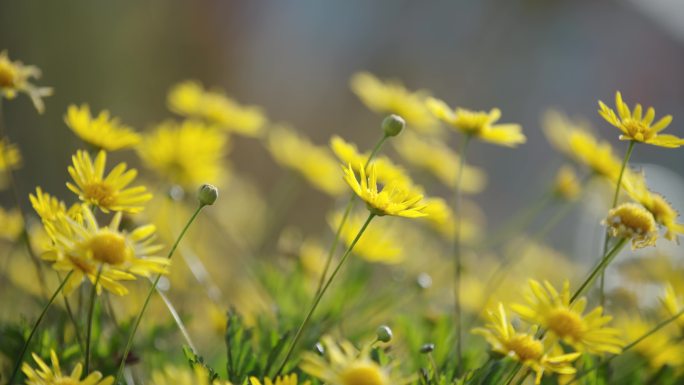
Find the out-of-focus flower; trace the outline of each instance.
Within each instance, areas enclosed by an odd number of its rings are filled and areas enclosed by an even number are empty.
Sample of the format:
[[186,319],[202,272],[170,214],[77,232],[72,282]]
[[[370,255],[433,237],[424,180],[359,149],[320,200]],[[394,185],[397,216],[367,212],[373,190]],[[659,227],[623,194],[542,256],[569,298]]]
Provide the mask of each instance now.
[[655,245],[658,236],[656,223],[653,215],[640,204],[632,203],[623,203],[609,211],[607,218],[602,223],[606,225],[611,236],[620,238],[631,239],[633,249],[646,247]]
[[501,115],[501,110],[494,108],[488,112],[484,111],[475,111],[461,108],[451,109],[444,101],[434,98],[429,98],[426,103],[428,107],[435,116],[455,129],[466,135],[470,135],[481,140],[495,144],[504,146],[513,147],[526,142],[526,138],[522,131],[521,125],[515,124],[496,124]]
[[21,214],[18,209],[6,210],[0,206],[0,239],[5,239],[9,241],[13,241],[17,239],[21,233],[24,225],[23,220]]
[[62,373],[59,360],[54,350],[50,350],[50,354],[52,367],[48,366],[39,356],[34,353],[32,355],[34,360],[38,366],[37,370],[33,368],[27,363],[23,363],[22,370],[27,377],[25,385],[110,385],[114,383],[114,378],[110,376],[103,378],[103,376],[98,370],[87,375],[86,378],[82,378],[83,370],[81,363],[78,363],[69,375]]
[[581,186],[574,169],[570,165],[565,165],[558,170],[555,181],[553,191],[557,196],[569,201],[575,200],[581,192]]
[[[632,350],[645,359],[651,369],[655,371],[666,365],[670,366],[674,368],[678,368],[684,365],[684,347],[675,335],[672,335],[670,328],[663,328],[644,339],[634,346]],[[655,328],[656,324],[646,320],[634,314],[630,314],[617,318],[617,326],[622,332],[626,340],[631,341],[635,341],[650,332]]]
[[663,195],[650,191],[643,175],[634,175],[628,182],[625,188],[630,197],[644,206],[653,216],[657,223],[666,228],[665,238],[671,241],[678,241],[678,235],[684,235],[684,224],[677,223],[678,213],[665,198]]
[[[396,234],[392,229],[385,226],[375,226],[371,223],[365,231],[363,237],[359,238],[352,252],[367,261],[376,263],[395,264],[399,263],[404,259],[404,255],[400,240]],[[340,235],[345,244],[349,247],[358,233],[365,220],[365,216],[355,213],[351,213]],[[337,212],[329,217],[329,222],[333,231],[338,228],[343,216],[342,212]]]
[[[684,301],[681,300],[681,296],[678,296],[673,286],[668,282],[665,287],[665,294],[660,298],[665,317],[668,318],[673,317],[684,309]],[[674,321],[678,326],[683,333],[684,331],[684,316],[680,316]]]
[[[426,206],[422,211],[428,215],[422,218],[425,221],[445,238],[451,240],[454,236],[457,223],[453,212],[444,199],[431,197],[423,199]],[[461,239],[464,243],[471,243],[480,237],[482,231],[481,226],[468,213],[476,213],[475,219],[481,215],[478,209],[470,205],[464,205],[463,215],[459,222],[461,226],[461,231],[459,232]]]
[[619,354],[623,344],[619,337],[620,330],[606,326],[613,318],[603,314],[603,308],[599,306],[584,315],[587,303],[586,297],[582,297],[571,303],[571,295],[568,281],[566,280],[560,293],[547,281],[542,284],[535,280],[529,280],[529,290],[526,294],[526,304],[514,304],[511,309],[532,324],[536,324],[549,331],[556,337],[570,345],[578,351],[596,354],[602,354],[606,353]]
[[168,93],[168,105],[171,111],[186,117],[203,119],[208,123],[237,134],[253,137],[261,136],[264,130],[267,119],[259,107],[253,106],[243,106],[219,91],[206,91],[198,81],[185,81],[175,85]]
[[630,111],[629,107],[623,100],[620,92],[616,92],[615,102],[617,113],[601,101],[599,101],[600,108],[598,112],[607,122],[621,130],[620,140],[631,140],[663,147],[674,148],[684,145],[684,139],[671,135],[660,135],[659,132],[666,128],[672,122],[672,115],[666,115],[654,124],[655,112],[654,107],[649,107],[644,116],[641,104],[636,104],[633,111]]
[[314,187],[330,195],[335,196],[343,194],[346,190],[343,182],[338,173],[339,167],[333,156],[326,147],[313,144],[309,139],[286,127],[280,126],[270,130],[268,137],[268,149],[275,160],[280,164],[299,173]]
[[409,127],[423,133],[438,133],[440,128],[436,120],[425,106],[425,100],[428,96],[428,92],[422,91],[412,92],[408,90],[398,81],[382,81],[373,75],[367,72],[362,72],[352,75],[350,84],[353,91],[369,109],[382,114],[391,113],[396,114],[405,119]]
[[132,148],[140,142],[141,136],[128,126],[121,124],[117,118],[111,118],[109,112],[105,110],[100,112],[96,118],[92,116],[88,105],[84,104],[80,107],[73,105],[69,105],[65,118],[65,122],[70,129],[80,138],[85,142],[98,148],[110,151]]
[[19,61],[11,61],[6,50],[0,53],[0,96],[9,99],[14,99],[18,93],[22,92],[27,94],[31,99],[34,106],[39,113],[44,112],[44,104],[41,98],[52,95],[52,89],[47,87],[37,87],[29,81],[33,78],[36,79],[42,76],[40,70],[36,66],[25,65]]
[[126,163],[120,163],[116,166],[105,176],[106,152],[101,150],[96,157],[94,163],[87,151],[79,150],[72,158],[73,165],[68,167],[68,171],[75,183],[67,183],[67,187],[79,197],[83,202],[95,205],[106,213],[110,211],[123,211],[131,213],[143,211],[143,204],[152,198],[152,194],[148,193],[145,186],[126,187],[137,177],[137,171],[133,169],[127,169]]
[[169,122],[161,123],[152,133],[145,135],[137,151],[144,164],[168,182],[180,185],[187,189],[193,190],[205,183],[220,185],[225,177],[225,171],[221,163],[222,159],[227,152],[228,136],[218,130],[199,121],[193,120],[186,120],[181,123]]

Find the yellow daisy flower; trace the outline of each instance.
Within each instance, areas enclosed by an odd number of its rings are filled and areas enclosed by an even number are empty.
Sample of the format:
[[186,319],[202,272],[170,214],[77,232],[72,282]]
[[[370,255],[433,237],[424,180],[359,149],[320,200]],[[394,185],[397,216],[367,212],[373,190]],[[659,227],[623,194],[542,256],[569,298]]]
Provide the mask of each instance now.
[[40,70],[34,66],[28,66],[18,61],[11,61],[8,56],[7,51],[2,51],[0,54],[0,96],[9,99],[14,99],[19,92],[26,93],[31,99],[34,106],[39,113],[44,112],[44,105],[41,97],[52,96],[52,89],[45,87],[38,87],[29,82],[31,78],[38,79],[41,75]]
[[653,215],[640,204],[632,203],[624,203],[610,210],[606,219],[602,223],[608,227],[608,231],[611,236],[616,237],[624,238],[632,240],[632,249],[654,246],[658,236],[656,223]]
[[338,170],[338,164],[326,147],[315,145],[308,139],[289,128],[282,126],[272,128],[269,132],[267,146],[275,161],[281,165],[297,172],[314,187],[332,196],[339,196],[346,191],[344,183],[339,177]]
[[122,216],[122,212],[117,212],[108,227],[100,227],[88,206],[83,206],[83,224],[60,214],[56,221],[44,223],[46,231],[54,242],[54,249],[43,258],[54,262],[53,269],[60,271],[73,271],[63,290],[67,295],[80,285],[86,276],[93,284],[97,278],[98,270],[101,269],[97,292],[101,293],[102,287],[115,294],[124,296],[129,291],[118,281],[125,280],[135,280],[137,276],[148,277],[154,273],[167,274],[168,259],[154,256],[162,247],[154,243],[155,226],[151,225],[141,226],[129,232],[119,230]]
[[[673,335],[670,328],[663,328],[641,341],[631,349],[646,360],[651,370],[655,371],[666,365],[676,368],[684,366],[684,345],[682,345],[678,335]],[[618,326],[625,338],[630,341],[635,341],[643,336],[655,328],[656,324],[640,317],[637,315],[631,314],[617,318]]]
[[54,350],[50,350],[52,368],[45,363],[39,356],[34,353],[32,355],[34,360],[38,366],[37,370],[33,368],[27,363],[23,363],[22,370],[27,377],[25,385],[110,385],[114,383],[114,378],[111,376],[104,377],[99,371],[92,372],[82,379],[83,368],[80,362],[76,365],[71,374],[67,375],[62,372],[58,358]]
[[684,139],[671,135],[659,135],[659,132],[665,129],[672,121],[672,115],[665,116],[652,125],[655,117],[655,111],[653,107],[649,107],[644,116],[641,104],[636,104],[632,112],[626,103],[624,103],[620,92],[616,92],[615,102],[617,113],[601,101],[599,101],[600,108],[598,112],[607,122],[621,130],[620,140],[631,140],[663,147],[674,148],[684,145]]
[[[291,375],[279,376],[274,380],[269,379],[271,378],[264,378],[263,385],[298,385],[298,378],[296,374],[289,374]],[[262,385],[262,382],[257,378],[252,376],[250,379],[250,385]],[[309,385],[311,381],[306,381],[301,385]]]
[[488,112],[484,111],[474,111],[461,108],[451,109],[444,101],[434,98],[429,98],[426,103],[431,112],[439,119],[466,135],[471,135],[484,141],[503,146],[513,147],[526,142],[526,138],[522,132],[521,126],[517,124],[495,124],[499,119],[501,115],[501,110],[494,108]]
[[101,149],[112,151],[135,147],[141,140],[141,136],[128,126],[121,124],[117,118],[110,118],[109,112],[105,110],[100,112],[96,118],[92,116],[88,105],[84,104],[80,107],[74,105],[70,105],[64,118],[67,125],[75,134],[85,142]]
[[143,204],[152,198],[152,194],[148,193],[145,186],[127,187],[137,176],[137,171],[133,169],[126,170],[126,163],[120,163],[105,176],[106,152],[100,151],[93,162],[87,151],[79,150],[72,158],[73,165],[68,167],[68,171],[74,182],[65,184],[71,191],[78,195],[80,200],[96,206],[106,213],[110,211],[123,211],[131,213],[143,211]]
[[192,369],[185,367],[181,368],[177,367],[169,366],[160,371],[153,371],[150,383],[153,385],[231,385],[231,382],[219,380],[210,381],[209,373],[207,369],[199,365],[197,365]]
[[412,218],[421,217],[428,215],[423,211],[426,206],[422,201],[424,195],[414,192],[415,188],[395,181],[391,181],[379,190],[377,181],[376,166],[374,162],[369,168],[369,173],[367,177],[362,165],[359,165],[360,173],[360,184],[350,163],[346,169],[344,167],[344,179],[352,189],[362,200],[366,202],[368,209],[374,214],[379,216],[388,215]]
[[556,196],[569,201],[575,200],[581,192],[581,187],[577,175],[572,167],[567,164],[559,169],[558,173],[557,173],[554,185],[554,192]]
[[195,81],[186,81],[175,85],[168,93],[168,105],[170,110],[185,117],[203,119],[209,123],[216,125],[228,131],[247,136],[258,137],[263,133],[267,120],[260,108],[253,106],[242,106],[221,92],[215,91],[205,91],[201,84]]
[[352,90],[368,108],[378,113],[385,114],[391,113],[396,114],[404,118],[409,126],[420,132],[427,133],[438,133],[440,128],[437,122],[425,106],[424,102],[428,94],[424,91],[412,92],[408,90],[398,81],[382,81],[373,75],[367,72],[361,72],[353,75],[350,82]]
[[311,352],[303,353],[300,368],[306,373],[319,379],[329,385],[400,385],[412,383],[413,378],[400,378],[392,373],[391,368],[381,366],[374,361],[370,359],[370,346],[366,346],[363,350],[359,351],[348,341],[342,341],[338,344],[332,337],[327,335],[321,338],[325,349],[325,358]]
[[[396,233],[386,226],[374,226],[371,223],[364,232],[363,236],[357,242],[353,250],[354,254],[369,262],[377,263],[394,264],[402,262],[404,258],[403,248],[399,246],[401,242]],[[348,248],[350,246],[365,221],[366,217],[357,213],[352,213],[349,216],[345,225],[342,229],[340,236]],[[330,216],[328,221],[332,230],[335,231],[338,227],[343,216],[342,212],[337,212]]]
[[[455,187],[458,176],[454,169],[454,165],[460,164],[460,156],[449,148],[443,141],[426,139],[410,131],[399,136],[392,142],[399,155],[407,162],[415,167],[426,170],[447,186],[453,188]],[[460,187],[464,193],[477,193],[482,191],[486,185],[487,181],[487,177],[483,169],[465,164],[463,170],[463,174]]]
[[487,325],[483,328],[475,328],[472,332],[484,337],[490,345],[493,351],[512,358],[530,369],[536,373],[535,384],[540,384],[542,377],[545,373],[570,374],[576,373],[576,369],[570,364],[582,354],[577,352],[566,354],[557,353],[557,349],[551,349],[534,336],[534,330],[530,333],[517,332],[509,319],[502,303],[499,303],[496,311],[488,310],[485,315],[488,321]]
[[570,283],[566,280],[560,293],[547,281],[542,284],[535,280],[529,280],[529,292],[525,294],[527,304],[515,304],[510,308],[528,322],[539,325],[550,332],[556,337],[570,345],[578,351],[596,354],[610,353],[619,354],[623,344],[619,337],[621,331],[606,326],[613,318],[603,314],[603,308],[599,306],[584,315],[587,303],[586,297],[582,297],[571,303]]
[[17,239],[21,233],[24,225],[23,220],[21,214],[18,209],[5,210],[4,208],[0,207],[0,239],[5,239],[9,241],[13,241]]
[[17,169],[21,165],[22,161],[22,157],[18,147],[14,144],[10,143],[8,139],[0,139],[0,172],[2,172],[13,169]]
[[649,190],[643,175],[636,175],[630,179],[626,186],[626,190],[631,198],[643,205],[653,216],[656,222],[666,228],[665,238],[671,241],[678,241],[678,235],[684,235],[684,224],[677,223],[678,213],[665,198],[661,194],[653,192]]
[[82,213],[81,204],[74,204],[67,210],[65,203],[47,193],[43,192],[41,188],[37,186],[36,190],[36,194],[29,194],[29,198],[32,206],[43,222],[53,222],[57,220],[60,215],[64,215],[78,222],[82,222]]
[[152,134],[145,135],[142,142],[137,149],[139,155],[145,165],[170,183],[175,183],[189,189],[194,189],[204,183],[210,183],[214,185],[220,185],[225,178],[226,170],[222,165],[222,159],[227,152],[229,137],[218,130],[198,121],[186,120],[181,123],[169,122],[161,123]]

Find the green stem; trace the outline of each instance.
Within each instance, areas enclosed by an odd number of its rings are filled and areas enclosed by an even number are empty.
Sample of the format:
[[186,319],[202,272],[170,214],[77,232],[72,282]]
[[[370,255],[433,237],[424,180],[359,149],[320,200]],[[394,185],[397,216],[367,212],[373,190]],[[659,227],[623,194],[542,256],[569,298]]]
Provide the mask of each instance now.
[[73,273],[71,270],[65,277],[48,301],[48,302],[44,307],[35,323],[31,330],[27,339],[23,346],[21,351],[16,359],[16,362],[9,380],[7,383],[12,384],[15,380],[27,349],[32,339],[36,332],[38,327],[42,321],[48,310],[51,305],[62,290]]
[[624,246],[628,240],[625,238],[621,238],[608,253],[603,256],[599,264],[593,269],[589,275],[582,284],[573,295],[570,300],[570,303],[572,303],[578,298],[586,291],[596,278],[598,274],[603,274],[606,268]]
[[87,321],[85,355],[85,360],[84,369],[86,374],[90,373],[89,372],[90,366],[90,352],[91,348],[92,326],[92,321],[94,312],[95,304],[97,297],[97,287],[99,283],[101,276],[103,265],[101,264],[98,270],[91,292],[88,313]]
[[285,357],[276,374],[276,377],[280,375],[292,354],[298,342],[302,335],[304,329],[305,329],[322,298],[338,273],[346,260],[372,220],[376,216],[371,212],[365,222],[345,252],[323,287],[320,292],[316,295],[313,303],[303,321],[300,325],[289,347]]
[[465,164],[467,146],[470,139],[470,135],[465,135],[462,140],[459,151],[460,160],[457,169],[456,183],[454,189],[454,193],[453,212],[456,222],[453,247],[454,267],[454,300],[456,339],[456,346],[457,366],[456,373],[458,377],[463,370],[462,354],[463,336],[463,331],[462,324],[463,318],[460,299],[461,293],[462,260],[461,239],[461,233],[460,229],[462,224],[460,212],[461,188],[460,189],[463,171]]
[[[143,316],[150,302],[152,295],[157,290],[157,285],[162,275],[158,274],[146,296],[144,303],[135,321],[127,341],[121,360],[114,383],[118,384],[123,373],[128,355],[132,347],[132,343]],[[167,259],[170,259],[187,231],[205,205],[200,204],[188,221],[174,243],[167,256]]]
[[[616,187],[611,206],[611,209],[615,208],[617,204],[619,198],[619,194],[621,189],[621,183],[623,178],[624,172],[631,157],[636,141],[632,140],[629,144],[628,149],[626,153],[622,163],[621,168],[617,182]],[[600,280],[600,304],[602,307],[605,306],[605,274],[602,273]],[[608,246],[609,236],[607,229],[604,236],[603,250],[603,254],[605,254],[607,250]]]

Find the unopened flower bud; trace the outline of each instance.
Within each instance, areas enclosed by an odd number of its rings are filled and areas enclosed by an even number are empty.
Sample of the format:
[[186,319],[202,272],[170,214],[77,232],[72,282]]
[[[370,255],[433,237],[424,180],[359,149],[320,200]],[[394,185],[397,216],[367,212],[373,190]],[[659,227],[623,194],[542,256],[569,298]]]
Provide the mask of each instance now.
[[382,128],[386,136],[390,137],[393,136],[397,136],[402,131],[405,126],[405,120],[401,117],[397,115],[393,114],[388,116],[383,120],[382,124]]
[[215,186],[208,184],[203,184],[200,188],[198,194],[198,199],[201,205],[213,205],[216,200],[218,196],[218,190]]
[[420,352],[425,354],[433,352],[435,348],[435,345],[432,343],[428,343],[426,344],[425,344],[421,347]]
[[377,340],[383,342],[390,342],[393,336],[392,331],[388,326],[384,325],[383,325],[378,328],[376,332],[377,338]]

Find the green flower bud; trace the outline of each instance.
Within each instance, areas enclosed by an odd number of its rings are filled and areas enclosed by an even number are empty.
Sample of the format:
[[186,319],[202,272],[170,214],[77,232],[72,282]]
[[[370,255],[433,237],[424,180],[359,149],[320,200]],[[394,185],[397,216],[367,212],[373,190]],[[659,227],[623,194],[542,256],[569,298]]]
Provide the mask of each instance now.
[[386,136],[390,137],[399,135],[405,126],[405,120],[401,117],[397,115],[393,114],[388,116],[383,120],[382,124],[382,128]]
[[213,205],[216,200],[218,196],[218,190],[215,186],[208,184],[203,184],[200,188],[198,192],[198,199],[201,205]]
[[392,336],[392,331],[388,326],[384,325],[383,325],[378,328],[376,332],[377,338],[377,340],[383,342],[387,342],[391,341],[393,334]]

